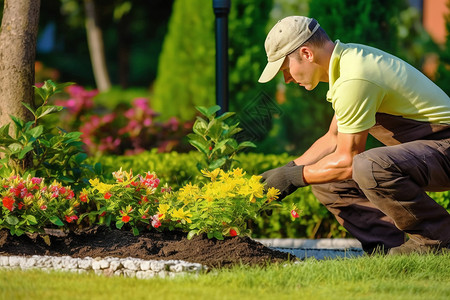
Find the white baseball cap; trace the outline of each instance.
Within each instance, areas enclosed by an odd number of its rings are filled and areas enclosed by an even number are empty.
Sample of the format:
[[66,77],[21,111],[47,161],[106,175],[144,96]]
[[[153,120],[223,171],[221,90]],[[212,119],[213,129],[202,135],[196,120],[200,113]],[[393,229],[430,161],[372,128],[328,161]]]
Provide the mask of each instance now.
[[285,57],[291,53],[309,39],[317,30],[320,26],[318,22],[315,19],[302,16],[290,16],[278,21],[269,32],[265,41],[265,48],[268,60],[268,62],[259,79],[258,82],[263,83],[267,82],[274,78],[279,71],[284,61]]

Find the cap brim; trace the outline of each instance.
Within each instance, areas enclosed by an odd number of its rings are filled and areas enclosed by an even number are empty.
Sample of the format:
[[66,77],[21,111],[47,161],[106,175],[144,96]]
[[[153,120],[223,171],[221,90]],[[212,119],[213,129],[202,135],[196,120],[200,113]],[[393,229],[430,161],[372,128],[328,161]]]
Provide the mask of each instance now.
[[268,62],[259,79],[258,82],[263,83],[265,83],[273,79],[279,71],[284,61],[285,57],[284,57],[272,62]]

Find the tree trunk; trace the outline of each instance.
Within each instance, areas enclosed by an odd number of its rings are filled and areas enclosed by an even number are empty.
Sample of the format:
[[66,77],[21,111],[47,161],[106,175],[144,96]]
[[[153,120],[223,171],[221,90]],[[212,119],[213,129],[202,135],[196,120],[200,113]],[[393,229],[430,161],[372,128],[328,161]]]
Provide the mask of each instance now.
[[106,91],[110,89],[111,85],[110,78],[108,74],[105,57],[103,41],[101,28],[98,23],[95,6],[94,0],[84,0],[84,3],[86,15],[86,26],[88,41],[89,50],[96,84],[99,91]]
[[0,127],[11,122],[10,115],[29,121],[32,117],[31,113],[20,103],[23,102],[30,104],[34,104],[34,88],[33,90],[35,72],[34,68],[38,27],[40,8],[40,0],[5,0],[2,22],[0,30]]
[[118,71],[119,69],[118,75],[119,85],[124,89],[128,88],[128,83],[130,67],[130,52],[131,54],[130,46],[132,42],[131,36],[129,31],[130,25],[130,14],[126,14],[120,19],[118,29],[118,41],[119,39],[118,48]]

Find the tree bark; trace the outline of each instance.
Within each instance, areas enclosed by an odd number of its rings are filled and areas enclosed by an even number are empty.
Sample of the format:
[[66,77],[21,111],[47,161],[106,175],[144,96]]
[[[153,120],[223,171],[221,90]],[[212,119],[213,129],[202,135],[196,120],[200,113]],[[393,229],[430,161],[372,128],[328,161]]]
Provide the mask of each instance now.
[[32,117],[31,113],[20,103],[23,102],[33,105],[34,101],[34,91],[33,87],[35,78],[35,71],[34,67],[36,51],[36,44],[38,28],[40,8],[40,0],[5,0],[2,21],[0,29],[0,127],[11,122],[10,115],[29,121]]
[[95,79],[98,91],[106,91],[110,89],[111,85],[110,78],[107,69],[104,48],[101,28],[98,23],[98,19],[96,13],[95,4],[94,0],[84,0],[84,3],[86,15],[86,29],[87,33],[89,50]]

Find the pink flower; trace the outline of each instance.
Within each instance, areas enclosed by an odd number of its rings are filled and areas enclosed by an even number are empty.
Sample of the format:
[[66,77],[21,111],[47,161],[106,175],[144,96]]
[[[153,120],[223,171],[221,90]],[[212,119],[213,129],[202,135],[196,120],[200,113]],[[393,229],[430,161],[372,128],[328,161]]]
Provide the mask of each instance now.
[[35,184],[39,185],[42,181],[42,178],[33,177],[32,179],[31,177],[31,181],[34,185]]
[[292,217],[295,218],[299,218],[299,213],[298,215],[297,211],[293,210],[291,212]]

